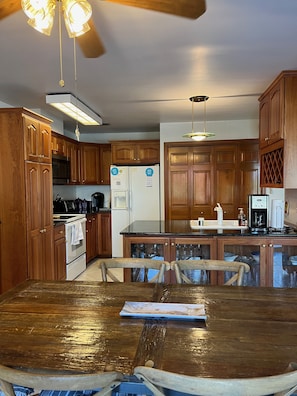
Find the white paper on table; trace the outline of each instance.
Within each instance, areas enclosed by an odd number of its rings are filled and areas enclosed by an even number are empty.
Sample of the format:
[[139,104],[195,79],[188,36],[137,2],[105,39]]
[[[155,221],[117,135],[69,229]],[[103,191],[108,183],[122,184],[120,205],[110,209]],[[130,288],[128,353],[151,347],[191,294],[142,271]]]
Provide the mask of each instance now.
[[205,309],[204,304],[194,304],[172,303],[164,303],[142,302],[134,302],[126,301],[121,311],[120,312],[120,316],[147,317],[165,318],[180,319],[190,320],[197,319],[206,319]]

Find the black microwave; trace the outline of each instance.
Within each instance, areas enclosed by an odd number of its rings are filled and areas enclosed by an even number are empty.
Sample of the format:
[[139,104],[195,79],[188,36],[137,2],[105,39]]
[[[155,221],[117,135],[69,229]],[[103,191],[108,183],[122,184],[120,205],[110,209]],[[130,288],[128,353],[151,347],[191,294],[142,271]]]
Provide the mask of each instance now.
[[70,165],[70,161],[67,157],[59,155],[53,154],[52,157],[52,163],[53,183],[54,185],[69,184],[70,182],[71,170]]

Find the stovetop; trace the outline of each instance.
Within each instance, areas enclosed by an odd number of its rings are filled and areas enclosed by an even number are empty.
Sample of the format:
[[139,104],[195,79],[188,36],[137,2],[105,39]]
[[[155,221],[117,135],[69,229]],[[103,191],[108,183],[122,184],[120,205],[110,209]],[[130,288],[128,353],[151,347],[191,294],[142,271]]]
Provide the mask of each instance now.
[[69,214],[54,214],[53,217],[53,221],[56,222],[60,222],[67,223],[75,221],[81,219],[85,218],[87,216],[84,214],[71,214],[67,213]]

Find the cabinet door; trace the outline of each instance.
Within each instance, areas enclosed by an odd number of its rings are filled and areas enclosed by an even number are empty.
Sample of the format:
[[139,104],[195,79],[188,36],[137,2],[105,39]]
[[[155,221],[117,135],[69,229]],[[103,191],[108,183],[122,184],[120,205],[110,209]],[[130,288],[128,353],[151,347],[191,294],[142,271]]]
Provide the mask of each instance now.
[[93,215],[87,215],[86,232],[86,257],[87,263],[98,255],[97,234],[97,215],[95,214]]
[[55,279],[57,280],[65,280],[66,278],[66,248],[65,229],[65,225],[62,225],[54,227],[54,257]]
[[25,117],[23,118],[24,122],[24,126],[25,142],[26,147],[25,154],[26,154],[25,159],[30,161],[39,162],[40,157],[39,159],[40,154],[39,149],[39,122],[34,119],[29,117]]
[[109,144],[101,144],[100,147],[100,184],[105,185],[109,185],[110,183],[110,175],[111,155],[111,145]]
[[102,213],[98,215],[97,214],[98,230],[98,255],[102,257],[111,257],[112,253],[111,234],[111,214],[109,213]]
[[28,274],[30,279],[54,279],[53,260],[53,237],[52,214],[52,196],[51,192],[52,178],[51,166],[49,165],[27,162],[26,167],[27,206],[28,252]]
[[[267,272],[266,259],[267,261],[267,241],[265,238],[253,237],[233,237],[227,238],[218,238],[217,245],[218,243],[218,259],[243,262],[250,266],[250,272],[244,276],[243,286],[267,286],[267,280],[269,276]],[[225,277],[219,276],[219,283],[222,284],[227,281],[231,274],[227,274]]]
[[50,125],[44,123],[40,123],[39,128],[39,146],[40,158],[40,162],[46,163],[50,163],[52,162],[51,151],[51,129]]
[[192,155],[188,148],[178,147],[168,149],[168,160],[167,164],[168,168],[167,179],[165,180],[166,190],[165,208],[166,214],[166,219],[170,220],[173,219],[189,219],[191,215],[191,205],[189,191],[192,179],[190,178],[191,174],[191,170]]
[[212,148],[210,147],[197,147],[193,148],[192,170],[190,167],[189,170],[190,174],[188,179],[192,179],[190,186],[189,196],[193,196],[189,203],[192,208],[190,218],[195,220],[199,217],[204,217],[208,219],[214,219],[215,216],[213,208],[214,198],[214,174],[212,164]]
[[268,279],[267,286],[280,287],[292,287],[297,288],[297,241],[293,238],[283,238],[276,238],[270,239],[266,245],[266,249],[268,250],[268,257],[267,261],[268,269]]
[[94,144],[81,144],[81,164],[82,184],[100,184],[100,153],[99,146]]
[[136,147],[134,144],[128,143],[121,143],[119,144],[112,144],[112,163],[118,165],[122,165],[131,164],[135,163],[136,159]]
[[81,160],[80,153],[80,147],[78,143],[72,142],[67,141],[66,146],[66,154],[69,159],[70,159],[71,175],[70,180],[70,184],[79,184],[81,179],[80,172],[81,168],[80,163],[81,163],[80,158]]
[[270,102],[269,97],[268,95],[263,98],[259,104],[259,131],[260,147],[264,147],[268,145],[269,143],[269,110]]
[[66,156],[67,156],[66,141],[63,136],[60,135],[56,133],[52,132],[51,141],[51,147],[52,153],[59,155]]
[[137,161],[138,161],[142,164],[150,164],[159,163],[160,161],[160,146],[159,142],[150,142],[142,143],[140,142],[137,147]]
[[223,209],[225,219],[233,219],[237,218],[237,214],[238,210],[236,202],[238,202],[237,195],[238,190],[237,187],[237,155],[236,146],[222,146],[214,149],[214,165],[215,173],[214,180],[215,178],[214,186],[215,196],[215,200],[214,204],[220,203]]
[[259,194],[260,178],[259,149],[258,143],[251,143],[249,144],[241,144],[239,147],[240,152],[239,157],[240,157],[239,161],[238,172],[239,172],[238,179],[238,207],[242,207],[245,213],[248,214],[248,194]]
[[284,137],[283,134],[283,124],[284,102],[284,80],[280,80],[279,82],[270,93],[270,98],[269,127],[269,142],[272,143]]
[[51,163],[51,129],[50,125],[44,123],[40,123],[33,118],[25,116],[24,119],[24,129],[26,149],[26,154],[25,159],[30,161],[47,163]]

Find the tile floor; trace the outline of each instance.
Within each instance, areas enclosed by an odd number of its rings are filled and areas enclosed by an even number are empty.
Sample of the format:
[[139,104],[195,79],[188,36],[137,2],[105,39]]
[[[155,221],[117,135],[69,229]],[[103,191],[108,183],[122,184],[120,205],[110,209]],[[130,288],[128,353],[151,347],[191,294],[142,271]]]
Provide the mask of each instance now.
[[[99,267],[99,263],[100,259],[95,259],[87,265],[87,269],[74,280],[85,281],[102,281],[101,271]],[[123,270],[119,269],[115,269],[117,270],[113,270],[114,274],[119,278],[117,279],[123,280]]]

